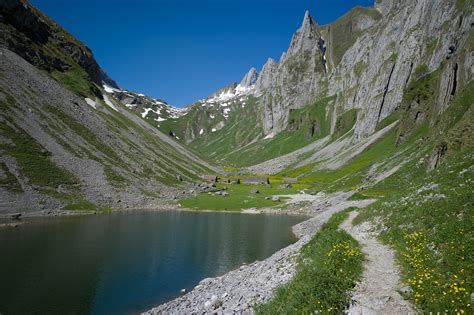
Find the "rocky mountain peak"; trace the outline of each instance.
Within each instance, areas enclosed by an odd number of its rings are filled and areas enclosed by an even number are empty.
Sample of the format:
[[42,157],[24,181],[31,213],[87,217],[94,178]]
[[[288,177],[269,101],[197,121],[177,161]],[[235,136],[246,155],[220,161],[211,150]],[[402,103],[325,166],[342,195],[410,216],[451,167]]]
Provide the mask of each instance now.
[[306,10],[305,13],[302,25],[302,27],[308,26],[312,26],[310,25],[315,24],[315,22],[311,16],[309,10]]
[[256,82],[258,78],[258,73],[256,69],[257,68],[252,67],[249,71],[244,77],[240,83],[239,86],[243,88],[248,88],[254,85]]
[[211,94],[208,98],[210,99],[218,97],[222,95],[233,94],[235,90],[237,87],[237,83],[235,82],[228,84],[225,86],[219,89],[215,92]]
[[260,92],[266,89],[270,86],[272,78],[278,67],[277,63],[274,59],[270,58],[269,57],[267,61],[264,65],[257,79],[256,84],[256,90]]
[[309,11],[306,11],[301,27],[297,30],[293,36],[287,55],[288,56],[292,55],[299,52],[304,51],[311,50],[314,46],[315,43],[319,37],[317,29],[317,24],[315,20],[310,15]]

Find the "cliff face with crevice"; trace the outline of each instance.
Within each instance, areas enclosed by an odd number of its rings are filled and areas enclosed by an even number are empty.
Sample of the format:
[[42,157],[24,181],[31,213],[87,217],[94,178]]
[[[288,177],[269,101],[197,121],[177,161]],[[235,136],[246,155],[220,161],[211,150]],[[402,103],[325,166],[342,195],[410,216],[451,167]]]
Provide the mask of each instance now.
[[271,59],[265,65],[257,82],[257,89],[262,95],[262,121],[265,134],[280,132],[287,127],[290,109],[302,107],[314,100],[333,95],[337,96],[335,104],[331,111],[331,117],[332,130],[339,114],[351,109],[358,109],[358,116],[353,137],[355,142],[371,134],[380,122],[401,106],[404,90],[413,78],[413,74],[422,69],[428,73],[443,66],[440,85],[437,91],[439,95],[435,111],[442,112],[455,93],[456,89],[472,79],[472,42],[473,4],[467,1],[443,1],[439,0],[401,1],[384,0],[376,2],[374,8],[356,8],[330,25],[318,26],[307,12],[301,27],[293,37],[288,52],[284,54],[278,64]]

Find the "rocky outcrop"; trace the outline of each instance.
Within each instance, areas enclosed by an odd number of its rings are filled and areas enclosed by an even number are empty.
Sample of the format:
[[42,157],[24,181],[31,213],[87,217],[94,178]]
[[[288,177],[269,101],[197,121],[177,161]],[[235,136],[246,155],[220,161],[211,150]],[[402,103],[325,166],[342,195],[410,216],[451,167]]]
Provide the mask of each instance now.
[[[99,85],[104,81],[111,86],[117,87],[116,81],[111,80],[100,67],[94,58],[90,49],[76,39],[60,26],[25,1],[21,0],[4,0],[0,2],[0,46],[13,51],[29,62],[38,67],[50,71],[55,70],[63,72],[74,67],[70,60],[71,59],[79,66],[85,70],[91,81]],[[55,51],[50,50],[53,46]]]
[[262,92],[266,90],[271,86],[272,80],[278,68],[278,64],[271,58],[270,57],[264,65],[258,78],[256,82],[256,89],[257,93]]
[[247,74],[246,74],[242,80],[239,85],[240,86],[243,88],[251,88],[256,82],[258,78],[258,73],[256,69],[255,68],[251,68]]
[[310,99],[312,95],[308,91],[314,90],[314,82],[322,80],[326,75],[326,63],[324,54],[325,50],[324,40],[319,31],[316,23],[307,11],[301,26],[294,34],[287,52],[282,56],[278,65],[270,58],[263,68],[259,79],[256,83],[256,91],[262,92],[262,118],[264,133],[268,134],[272,132],[277,133],[285,128],[289,112],[290,106],[297,105],[305,105]]

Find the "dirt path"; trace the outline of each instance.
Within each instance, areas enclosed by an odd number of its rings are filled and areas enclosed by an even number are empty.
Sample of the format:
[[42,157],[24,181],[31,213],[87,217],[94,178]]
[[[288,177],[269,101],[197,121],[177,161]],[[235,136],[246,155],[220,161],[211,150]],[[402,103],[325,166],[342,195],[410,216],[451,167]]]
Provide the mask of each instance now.
[[397,291],[400,287],[400,279],[398,269],[395,263],[394,254],[393,250],[379,242],[371,231],[371,227],[369,223],[365,223],[355,226],[352,225],[353,218],[357,215],[357,211],[353,211],[347,220],[341,224],[341,228],[348,232],[351,236],[359,242],[366,257],[363,275],[361,282],[357,284],[352,294],[353,295],[351,305],[347,313],[351,315],[384,314],[415,314],[409,302],[403,299]]

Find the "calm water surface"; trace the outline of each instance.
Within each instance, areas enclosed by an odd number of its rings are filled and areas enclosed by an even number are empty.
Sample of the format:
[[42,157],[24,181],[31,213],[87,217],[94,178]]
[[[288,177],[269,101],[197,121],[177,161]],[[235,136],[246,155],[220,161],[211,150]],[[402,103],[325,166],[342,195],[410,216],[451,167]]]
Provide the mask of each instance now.
[[135,212],[131,213],[117,213],[106,215],[31,220],[17,228],[0,228],[0,314],[134,314],[176,297],[182,288],[190,289],[204,278],[219,275],[236,268],[243,263],[262,259],[295,241],[290,227],[304,218],[284,215],[249,215],[234,213],[196,212]]

